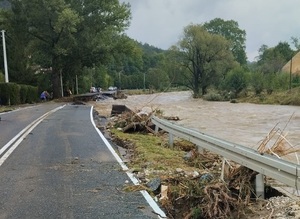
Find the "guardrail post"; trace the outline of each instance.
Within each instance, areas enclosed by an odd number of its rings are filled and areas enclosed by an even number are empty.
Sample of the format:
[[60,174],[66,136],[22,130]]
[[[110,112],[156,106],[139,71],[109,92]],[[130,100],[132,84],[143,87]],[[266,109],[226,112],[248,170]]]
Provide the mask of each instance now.
[[156,124],[155,126],[155,134],[157,134],[159,129],[159,128]]
[[[254,150],[255,149],[245,147],[241,145],[233,143],[202,133],[198,132],[194,130],[185,128],[180,126],[166,121],[153,116],[152,121],[155,125],[169,133],[169,142],[172,147],[173,143],[173,138],[172,134],[177,137],[185,139],[197,145],[201,145],[204,149],[220,155],[229,159],[257,172],[263,172],[265,176],[267,176],[294,188],[300,188],[300,170],[299,165],[291,162],[280,159],[275,156],[269,155],[263,155]],[[258,197],[264,197],[264,176],[258,176],[256,180],[256,185],[257,193]]]
[[220,175],[221,180],[225,181],[224,180],[225,170],[226,161],[224,157],[223,157],[222,161],[222,165],[221,176]]
[[264,199],[265,198],[264,193],[264,175],[262,174],[257,174],[256,177],[255,181],[256,191],[256,196],[261,199]]
[[173,147],[174,142],[173,135],[173,134],[169,133],[169,144],[172,149]]

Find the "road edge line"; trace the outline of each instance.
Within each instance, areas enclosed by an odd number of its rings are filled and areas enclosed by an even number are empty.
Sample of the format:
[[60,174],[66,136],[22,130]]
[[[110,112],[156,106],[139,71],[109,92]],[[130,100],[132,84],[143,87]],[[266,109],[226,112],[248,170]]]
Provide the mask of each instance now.
[[[134,184],[135,185],[139,185],[139,182],[137,178],[135,178],[133,174],[128,171],[129,169],[124,163],[117,153],[115,151],[111,145],[101,132],[97,127],[94,121],[93,114],[93,106],[91,106],[90,114],[90,118],[93,125],[95,129],[105,144],[112,154],[116,159],[121,166],[124,171],[126,171],[126,173],[130,179]],[[149,204],[150,206],[158,216],[158,218],[167,218],[166,214],[165,213],[158,205],[146,190],[142,190],[141,193]]]

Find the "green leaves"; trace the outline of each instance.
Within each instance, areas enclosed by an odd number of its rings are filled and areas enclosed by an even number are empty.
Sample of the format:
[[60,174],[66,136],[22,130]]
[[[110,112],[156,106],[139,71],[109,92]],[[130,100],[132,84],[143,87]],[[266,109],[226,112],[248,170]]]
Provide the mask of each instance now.
[[200,97],[200,89],[203,96],[207,92],[207,88],[215,83],[225,72],[234,65],[232,53],[229,49],[229,43],[226,39],[221,36],[216,34],[212,34],[208,32],[200,25],[188,25],[184,30],[184,34],[183,38],[179,41],[177,47],[180,53],[183,67],[184,66],[190,71],[189,80],[189,87],[194,91],[194,97]]
[[80,23],[81,19],[76,11],[73,10],[69,8],[65,8],[58,16],[57,21],[54,25],[54,29],[56,33],[63,33],[61,32],[70,33],[75,33],[77,30],[77,25]]
[[242,90],[247,88],[248,82],[249,81],[246,74],[244,69],[240,67],[237,67],[231,71],[226,75],[224,83],[226,90],[234,92],[234,93],[236,97]]
[[262,45],[259,50],[259,59],[257,63],[258,65],[258,69],[260,72],[267,73],[271,73],[280,72],[282,68],[286,63],[294,55],[294,51],[292,50],[287,42],[279,42],[275,47],[271,48],[265,45]]
[[[2,13],[0,20],[10,25],[14,40],[22,42],[23,47],[27,57],[30,57],[26,64],[49,68],[51,67],[53,76],[53,93],[55,98],[61,96],[61,89],[59,79],[60,72],[64,75],[64,84],[69,84],[69,80],[81,71],[84,65],[90,67],[98,63],[104,63],[108,60],[112,53],[117,52],[115,45],[117,41],[115,40],[129,24],[130,14],[130,9],[129,4],[119,3],[119,0],[21,0],[10,0],[12,7],[11,13]],[[17,34],[20,27],[20,22],[22,22],[22,34]]]
[[240,63],[242,65],[246,65],[247,63],[247,59],[245,51],[246,46],[245,45],[246,38],[246,34],[245,30],[241,30],[237,22],[233,20],[224,21],[224,20],[220,18],[217,18],[208,22],[207,22],[203,25],[206,30],[210,33],[217,34],[222,36],[227,39],[230,43],[230,48],[234,56],[236,61]]

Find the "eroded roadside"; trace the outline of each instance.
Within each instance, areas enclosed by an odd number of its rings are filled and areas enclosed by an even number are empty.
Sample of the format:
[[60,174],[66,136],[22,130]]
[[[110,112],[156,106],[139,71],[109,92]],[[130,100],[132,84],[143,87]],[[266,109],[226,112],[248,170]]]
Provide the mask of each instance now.
[[261,105],[245,103],[234,104],[227,102],[210,102],[192,98],[191,93],[187,92],[178,92],[130,96],[126,99],[120,99],[116,100],[112,99],[96,102],[92,102],[95,108],[102,116],[110,116],[112,104],[120,104],[125,105],[134,111],[141,110],[148,112],[154,109],[160,109],[167,116],[178,116],[180,119],[179,124],[222,139],[255,149],[271,130],[275,127],[279,130],[284,132],[291,145],[295,146],[299,146],[300,138],[300,107],[296,106]]
[[[245,146],[250,146],[257,145],[274,127],[278,127],[278,129],[287,131],[289,137],[297,142],[299,137],[297,136],[299,129],[299,111],[298,107],[273,106],[265,106],[250,104],[235,104],[225,103],[207,102],[200,100],[193,100],[188,92],[182,92],[178,93],[171,93],[155,95],[149,95],[131,96],[124,100],[111,100],[101,101],[93,103],[97,111],[102,115],[109,116],[112,104],[123,104],[134,110],[152,111],[155,109],[159,109],[163,111],[166,116],[177,116],[181,119],[178,123],[191,128],[195,128],[209,134],[234,142],[241,140]],[[298,202],[284,197],[276,197],[264,202],[257,203],[257,206],[253,206],[256,211],[257,218],[297,218],[299,207]],[[249,218],[255,218],[254,214],[249,214]]]

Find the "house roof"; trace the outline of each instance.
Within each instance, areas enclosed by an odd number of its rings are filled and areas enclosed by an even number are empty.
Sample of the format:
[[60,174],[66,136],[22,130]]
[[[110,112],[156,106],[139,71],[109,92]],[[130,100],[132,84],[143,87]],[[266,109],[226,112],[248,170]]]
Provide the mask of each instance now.
[[293,57],[293,58],[283,66],[282,70],[283,72],[287,72],[289,73],[291,72],[293,74],[300,74],[300,52],[299,52],[294,56]]

